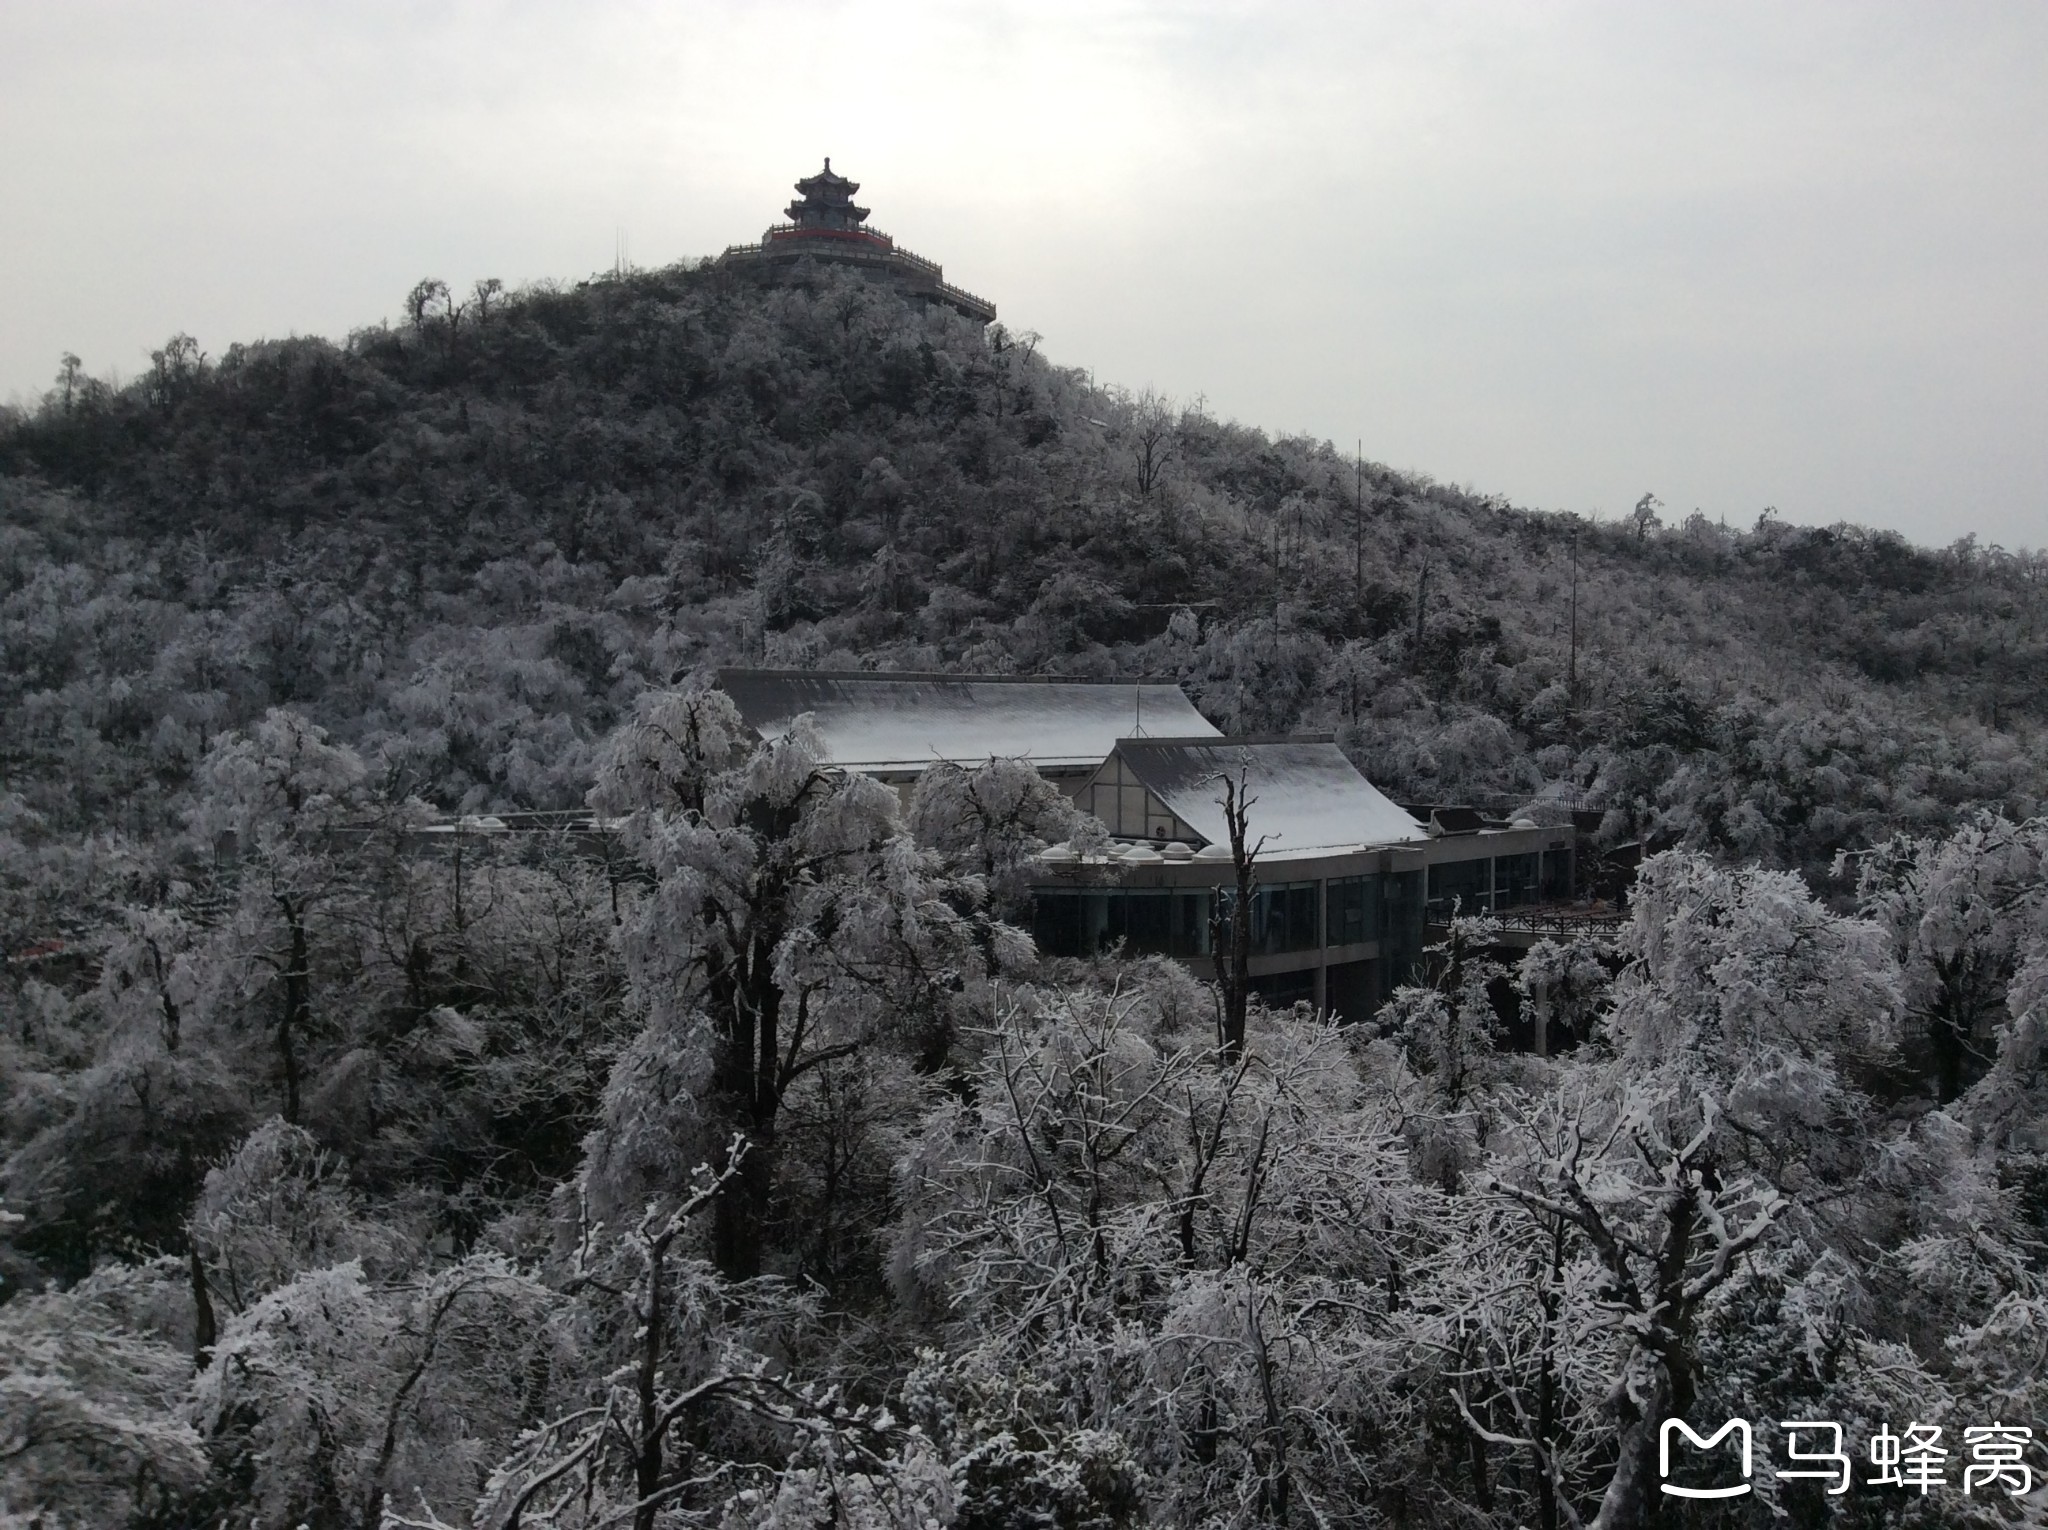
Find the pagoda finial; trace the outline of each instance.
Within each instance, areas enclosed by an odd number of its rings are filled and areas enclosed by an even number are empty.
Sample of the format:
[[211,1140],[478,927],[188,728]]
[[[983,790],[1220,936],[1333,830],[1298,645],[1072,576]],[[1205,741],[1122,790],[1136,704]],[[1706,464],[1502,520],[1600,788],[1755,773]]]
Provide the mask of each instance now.
[[827,174],[831,172],[830,158],[829,155],[824,157],[824,170]]

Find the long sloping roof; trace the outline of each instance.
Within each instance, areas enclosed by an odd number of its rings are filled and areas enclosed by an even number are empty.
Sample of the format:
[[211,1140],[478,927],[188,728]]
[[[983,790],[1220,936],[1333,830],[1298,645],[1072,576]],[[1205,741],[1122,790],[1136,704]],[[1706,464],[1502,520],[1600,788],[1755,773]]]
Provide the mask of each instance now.
[[1255,843],[1264,836],[1267,854],[1326,848],[1403,843],[1427,839],[1427,830],[1369,783],[1326,734],[1278,738],[1126,738],[1115,746],[1130,771],[1184,821],[1212,844],[1229,844],[1219,777],[1244,771],[1250,803],[1247,819],[1249,838]]
[[1163,734],[1221,737],[1173,683],[1157,681],[1098,681],[922,674],[728,669],[720,672],[719,685],[735,702],[747,724],[764,738],[780,737],[801,714],[810,713],[833,763],[869,771],[916,771],[942,759],[970,765],[994,757],[1026,758],[1040,767],[1096,766],[1136,727]]

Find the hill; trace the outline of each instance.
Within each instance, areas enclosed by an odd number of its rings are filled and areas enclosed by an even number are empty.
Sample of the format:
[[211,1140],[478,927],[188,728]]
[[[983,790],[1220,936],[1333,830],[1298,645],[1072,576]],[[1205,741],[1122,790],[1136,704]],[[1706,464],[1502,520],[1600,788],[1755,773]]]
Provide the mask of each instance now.
[[[2048,1416],[2048,877],[2040,557],[1785,525],[1597,524],[1526,510],[1112,389],[1050,363],[1034,345],[830,276],[770,292],[686,267],[456,303],[422,283],[401,327],[201,352],[180,337],[120,391],[75,375],[0,437],[0,1525],[431,1527],[1390,1526],[1443,1530],[1652,1523],[1662,1418],[1846,1421],[1759,1428],[1750,1524],[1890,1523],[1886,1480],[1782,1483],[1772,1459],[1835,1462],[1921,1441],[1899,1488],[1969,1493],[1922,1445],[1946,1429],[1981,1491],[2026,1492],[2024,1420]],[[1369,1019],[1249,998],[1255,898],[1213,899],[1206,961],[1042,954],[1017,920],[1016,868],[1089,827],[1039,773],[1010,760],[928,770],[908,796],[828,764],[810,729],[756,740],[726,692],[673,682],[723,662],[1171,674],[1227,729],[1328,726],[1383,787],[1552,815],[1599,804],[1606,833],[1687,841],[1644,861],[1626,917],[1505,953],[1493,921],[1458,918],[1403,982]],[[427,813],[588,803],[606,832],[473,833]],[[1364,927],[1387,879],[1360,875],[1322,890]]]
[[1547,813],[1585,804],[1611,809],[1610,836],[1656,833],[1809,869],[1898,825],[1940,826],[1977,803],[2025,816],[2041,802],[2048,677],[2048,558],[1961,542],[1937,552],[1854,526],[1659,524],[1654,502],[1621,524],[1535,512],[1109,387],[1052,363],[1026,338],[919,308],[841,272],[765,293],[716,268],[685,266],[506,294],[485,283],[464,303],[423,282],[397,327],[233,346],[213,360],[180,335],[120,391],[68,370],[38,410],[0,420],[0,678],[7,791],[52,831],[163,825],[209,739],[278,705],[296,706],[366,753],[396,786],[451,808],[559,807],[582,800],[594,745],[643,687],[721,660],[845,667],[1173,674],[1218,724],[1243,731],[1327,726],[1390,793]]

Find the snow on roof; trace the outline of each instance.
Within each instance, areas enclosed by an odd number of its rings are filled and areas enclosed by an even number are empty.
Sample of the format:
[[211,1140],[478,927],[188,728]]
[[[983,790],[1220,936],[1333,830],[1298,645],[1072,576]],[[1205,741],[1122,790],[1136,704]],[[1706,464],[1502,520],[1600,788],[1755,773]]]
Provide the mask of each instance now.
[[1244,769],[1250,803],[1247,819],[1250,841],[1266,837],[1268,853],[1420,841],[1428,837],[1424,827],[1370,784],[1326,734],[1274,738],[1125,738],[1115,746],[1129,770],[1176,814],[1213,844],[1229,844],[1220,777]]
[[764,738],[781,737],[800,715],[810,713],[833,763],[860,769],[918,771],[940,759],[970,764],[993,758],[1026,758],[1041,768],[1097,765],[1134,729],[1179,736],[1220,737],[1172,681],[1103,681],[924,674],[726,669],[718,683],[736,704],[747,724]]

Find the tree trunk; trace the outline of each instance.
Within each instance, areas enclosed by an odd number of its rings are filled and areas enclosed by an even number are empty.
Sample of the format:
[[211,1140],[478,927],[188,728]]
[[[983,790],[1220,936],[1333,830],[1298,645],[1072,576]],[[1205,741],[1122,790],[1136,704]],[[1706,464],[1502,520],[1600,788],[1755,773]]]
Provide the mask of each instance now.
[[1559,1219],[1551,1227],[1552,1249],[1547,1278],[1539,1298],[1542,1320],[1535,1437],[1537,1448],[1535,1479],[1538,1530],[1559,1530],[1559,1505],[1551,1468],[1556,1458],[1556,1436],[1560,1384],[1556,1352],[1566,1240],[1564,1223]]
[[189,1268],[195,1307],[194,1369],[204,1371],[210,1363],[213,1349],[217,1341],[217,1323],[201,1256],[197,1243],[193,1242],[189,1249]]
[[1638,1405],[1625,1386],[1618,1388],[1616,1407],[1622,1427],[1616,1468],[1588,1530],[1639,1530],[1653,1522],[1657,1509],[1656,1474],[1657,1433],[1663,1418],[1670,1415],[1668,1382],[1662,1365],[1652,1356],[1639,1349],[1631,1358],[1631,1368],[1643,1367],[1651,1376],[1647,1408]]
[[[735,1280],[753,1279],[762,1273],[765,1238],[765,1221],[772,1204],[775,1154],[774,1124],[758,1126],[746,1136],[744,1155],[716,1199],[713,1214],[713,1261],[720,1274]],[[720,1172],[734,1168],[729,1156],[720,1161]]]
[[[774,941],[762,934],[749,943],[746,963],[722,974],[720,1004],[728,1009],[718,1085],[733,1125],[745,1135],[745,1153],[719,1194],[713,1212],[713,1261],[721,1274],[736,1281],[754,1278],[762,1272],[765,1231],[773,1197],[776,1125],[782,1088],[780,989],[774,980]],[[729,1156],[719,1164],[721,1172],[735,1168]],[[773,932],[779,935],[780,921],[773,921]]]
[[1220,911],[1211,919],[1211,942],[1221,998],[1218,1045],[1224,1064],[1233,1065],[1242,1057],[1247,1029],[1252,902],[1256,888],[1255,863],[1257,848],[1246,844],[1246,815],[1250,800],[1245,791],[1245,776],[1241,768],[1237,781],[1223,776],[1225,818],[1230,837],[1234,871],[1234,901],[1227,917]]
[[1414,633],[1412,647],[1411,668],[1417,670],[1421,667],[1425,634],[1425,620],[1430,564],[1424,563],[1418,579],[1418,591],[1416,601]]
[[290,952],[286,969],[283,1011],[279,1027],[278,1040],[285,1085],[285,1120],[291,1125],[299,1125],[301,1108],[301,1081],[297,1047],[299,1034],[310,1019],[310,956],[302,908],[287,898],[279,898],[290,932]]
[[665,1343],[664,1320],[665,1296],[664,1285],[666,1240],[649,1248],[645,1307],[641,1313],[642,1349],[636,1378],[637,1408],[637,1450],[635,1464],[636,1507],[633,1530],[654,1530],[659,1505],[654,1497],[661,1485],[663,1450],[659,1402],[660,1360]]

